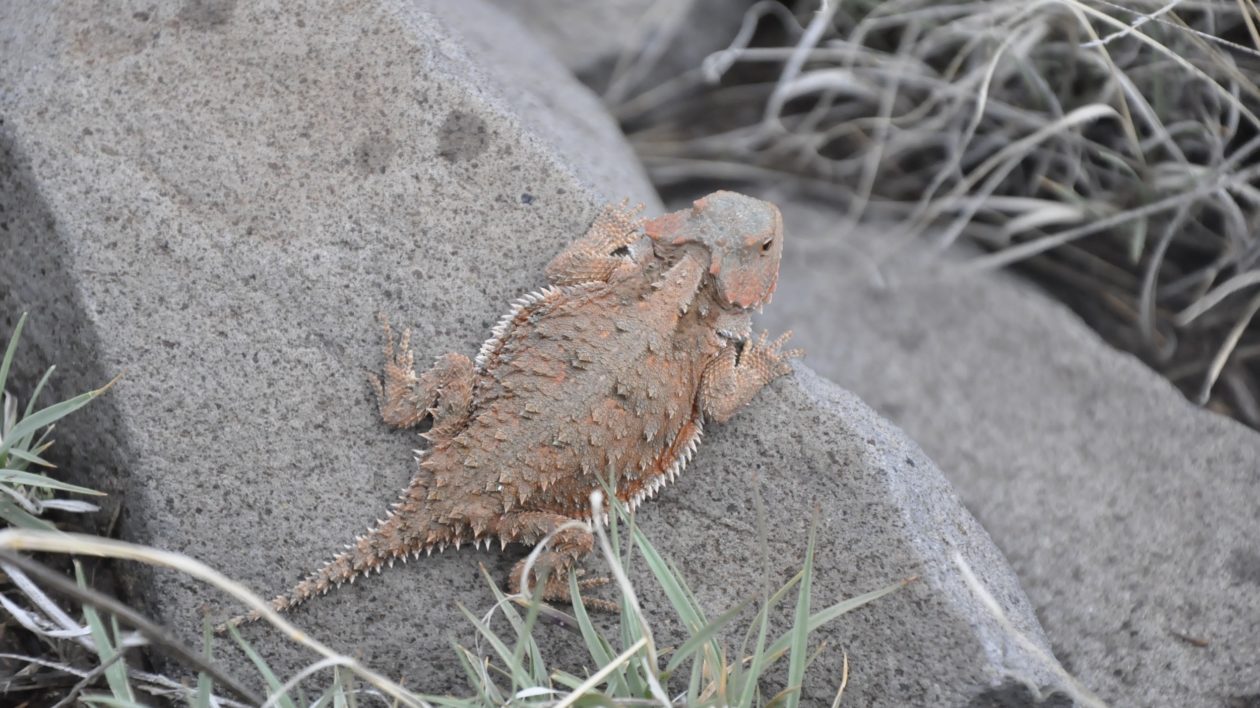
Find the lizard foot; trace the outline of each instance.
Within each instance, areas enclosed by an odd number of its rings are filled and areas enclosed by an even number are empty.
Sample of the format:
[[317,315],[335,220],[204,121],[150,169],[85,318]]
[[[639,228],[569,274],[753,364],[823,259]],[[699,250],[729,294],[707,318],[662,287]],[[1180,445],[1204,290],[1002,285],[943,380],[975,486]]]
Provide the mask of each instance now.
[[[567,567],[557,568],[549,568],[542,571],[546,576],[542,591],[542,600],[574,605],[574,599],[570,592],[567,576]],[[522,559],[513,569],[509,582],[509,592],[527,597],[539,575],[540,569],[537,565],[531,572],[529,588],[524,587],[522,580],[526,559]],[[620,611],[620,603],[600,598],[589,598],[584,596],[580,599],[586,608],[602,612],[615,613]],[[579,578],[577,584],[581,591],[610,584],[611,578],[604,576],[581,578],[585,571],[579,568],[575,571]]]
[[375,392],[381,417],[388,425],[399,428],[413,427],[426,417],[431,401],[418,400],[417,391],[419,380],[414,371],[414,356],[410,347],[411,332],[409,328],[403,329],[395,344],[395,336],[387,318],[382,313],[379,317],[385,336],[384,353],[385,357],[384,380],[374,374],[369,374],[369,382]]
[[641,214],[646,206],[641,203],[631,206],[628,196],[618,204],[606,204],[597,216],[591,227],[591,231],[596,231],[607,235],[610,240],[620,240],[635,232],[641,227],[642,221]]
[[433,422],[432,428],[425,436],[431,439],[449,434],[460,427],[467,419],[470,409],[475,373],[472,361],[462,354],[448,353],[438,358],[430,369],[417,377],[414,368],[414,355],[410,347],[411,329],[404,329],[395,341],[394,333],[383,314],[381,320],[385,336],[384,353],[385,357],[384,380],[374,375],[369,375],[369,382],[376,394],[380,414],[385,423],[395,428],[412,428],[431,415]]
[[791,372],[790,360],[804,356],[804,350],[797,348],[781,352],[782,347],[791,336],[791,331],[786,332],[767,345],[768,332],[763,331],[756,343],[747,343],[741,353],[739,367],[751,367],[764,383]]
[[[587,597],[583,595],[581,600],[585,608],[607,613],[618,613],[622,609],[619,602],[596,597]],[[610,584],[613,580],[608,576],[597,576],[586,578],[580,578],[586,572],[580,569],[576,572],[580,579],[576,582],[580,590],[584,591],[590,589],[604,586]],[[573,605],[571,596],[566,601]]]

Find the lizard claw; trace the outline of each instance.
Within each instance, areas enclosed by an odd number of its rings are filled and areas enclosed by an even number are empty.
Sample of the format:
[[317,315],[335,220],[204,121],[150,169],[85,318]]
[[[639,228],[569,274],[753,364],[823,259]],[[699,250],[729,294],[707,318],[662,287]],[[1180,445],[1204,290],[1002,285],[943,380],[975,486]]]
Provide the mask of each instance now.
[[578,587],[583,590],[604,586],[611,583],[611,578],[606,576],[599,576],[583,579],[578,581]]
[[607,204],[596,218],[592,228],[605,235],[612,246],[625,246],[637,240],[642,221],[639,215],[644,209],[644,204],[638,204],[633,207],[629,206],[629,197],[617,205]]
[[740,357],[740,365],[751,367],[760,374],[766,382],[791,372],[790,360],[802,357],[804,353],[803,349],[796,348],[781,352],[782,347],[792,335],[791,331],[786,332],[767,345],[768,332],[763,331],[755,343],[751,343],[746,346]]
[[598,598],[587,598],[583,597],[582,602],[584,607],[589,610],[594,610],[605,613],[616,614],[620,612],[621,608],[620,604],[609,600]]
[[[548,569],[542,591],[542,599],[546,601],[575,604],[575,599],[570,592],[567,576],[567,572]],[[615,613],[620,611],[620,603],[600,598],[588,598],[584,596],[579,599],[585,608],[603,612]],[[579,590],[585,590],[611,584],[611,578],[604,576],[581,578],[585,573],[585,569],[577,568],[574,573],[580,578],[577,582]],[[526,588],[523,582],[523,560],[514,568],[509,580],[509,592],[526,597]],[[536,573],[531,572],[531,580],[537,580]]]
[[[587,609],[593,609],[600,612],[617,613],[621,610],[620,603],[602,598],[581,596],[580,600]],[[579,578],[577,582],[578,588],[583,591],[608,585],[612,582],[612,578],[608,576],[598,576],[583,578],[586,573],[585,569],[580,568],[575,572]],[[571,604],[575,604],[566,584],[565,589],[566,596],[565,601]]]
[[413,426],[427,415],[428,404],[420,405],[419,401],[414,400],[419,380],[414,371],[414,357],[410,345],[411,329],[404,328],[396,342],[394,332],[386,316],[379,314],[385,340],[383,350],[385,359],[383,379],[375,374],[369,374],[369,383],[375,393],[380,414],[387,424],[401,428]]

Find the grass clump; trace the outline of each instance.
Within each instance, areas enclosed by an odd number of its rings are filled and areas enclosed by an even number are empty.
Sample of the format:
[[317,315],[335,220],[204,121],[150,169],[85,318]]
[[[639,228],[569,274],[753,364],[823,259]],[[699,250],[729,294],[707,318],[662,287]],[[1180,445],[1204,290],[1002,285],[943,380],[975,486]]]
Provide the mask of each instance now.
[[[62,665],[52,667],[81,678],[72,690],[78,699],[93,705],[137,705],[139,693],[184,699],[191,706],[235,705],[352,705],[368,698],[387,705],[425,706],[578,705],[799,706],[804,672],[818,653],[808,635],[843,614],[904,586],[902,582],[814,611],[811,604],[814,538],[811,532],[803,569],[772,594],[751,598],[715,618],[709,619],[674,566],[662,557],[621,508],[613,506],[611,535],[598,523],[594,528],[621,595],[620,634],[615,637],[604,636],[581,603],[577,577],[568,578],[577,600],[570,615],[530,598],[505,596],[488,576],[496,601],[490,611],[480,616],[460,607],[478,635],[472,647],[455,644],[452,651],[469,678],[468,697],[419,695],[304,633],[238,583],[181,554],[85,535],[14,529],[0,531],[0,568],[18,581],[33,610],[5,601],[5,610],[46,636],[69,636],[89,647],[97,662],[90,670]],[[231,638],[248,657],[259,675],[243,681],[214,663],[214,638],[207,622],[203,650],[194,651],[125,606],[86,587],[80,574],[78,585],[15,552],[19,551],[72,554],[138,561],[177,570],[224,591],[252,608],[291,640],[310,649],[318,658],[306,669],[282,682],[259,654],[231,628]],[[687,639],[672,649],[659,648],[623,566],[631,549],[640,554],[687,631]],[[582,641],[597,669],[584,677],[549,666],[534,632],[543,620],[569,629]],[[199,673],[195,687],[138,670],[124,661],[126,649],[142,646],[166,653]],[[754,601],[758,606],[738,648],[726,647],[721,638]],[[71,620],[39,587],[44,583],[82,605],[82,620]],[[772,637],[770,614],[795,592],[792,626]],[[331,685],[313,700],[302,693],[303,679],[329,671]],[[764,696],[766,682],[786,675],[786,688]],[[629,520],[628,543],[623,556],[616,526]],[[496,630],[495,615],[500,613],[510,631]],[[267,688],[264,696],[249,686],[260,678]],[[92,684],[103,684],[96,693],[86,690]],[[30,656],[31,664],[50,663]],[[786,674],[779,670],[786,657]]]
[[1260,87],[1260,9],[1255,2],[1069,0],[1046,1],[810,0],[789,4],[757,2],[731,46],[670,83],[629,94],[612,105],[658,184],[666,188],[693,180],[776,182],[845,206],[849,222],[895,223],[903,240],[925,235],[940,248],[965,238],[988,250],[969,267],[979,270],[1017,264],[1047,285],[1114,344],[1136,353],[1195,399],[1260,428],[1260,270]]
[[100,496],[102,492],[56,480],[46,474],[56,467],[45,459],[44,454],[54,443],[50,437],[57,421],[105,393],[113,383],[35,411],[35,404],[56,367],[49,367],[39,381],[19,417],[19,400],[7,388],[8,378],[27,317],[24,313],[19,320],[0,360],[0,523],[21,528],[52,529],[53,525],[43,518],[45,511],[52,510],[70,513],[84,513],[98,510],[95,505],[81,500],[53,499],[55,491],[90,496]]

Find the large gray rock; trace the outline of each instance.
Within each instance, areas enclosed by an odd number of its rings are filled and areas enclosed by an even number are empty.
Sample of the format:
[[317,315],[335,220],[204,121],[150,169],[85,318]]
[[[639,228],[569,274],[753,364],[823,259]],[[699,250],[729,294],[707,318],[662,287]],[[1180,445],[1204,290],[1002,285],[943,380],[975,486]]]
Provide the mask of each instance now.
[[841,213],[794,202],[783,207],[792,249],[786,250],[779,292],[765,322],[772,328],[793,328],[816,370],[855,392],[908,430],[959,488],[967,504],[1011,560],[1062,663],[1087,685],[1116,705],[1249,706],[1260,697],[1260,525],[1255,502],[1260,485],[1260,438],[1255,431],[1189,404],[1171,385],[1128,355],[1112,350],[1065,308],[1004,273],[955,278],[905,259],[884,260],[893,247],[881,231],[846,232]]
[[[420,360],[447,351],[472,352],[511,297],[539,284],[542,264],[588,223],[600,201],[627,193],[659,208],[627,150],[593,100],[510,23],[478,4],[379,2],[330,10],[315,2],[281,7],[191,1],[179,9],[67,3],[0,8],[0,69],[11,83],[0,97],[2,244],[0,313],[35,310],[22,377],[54,360],[69,365],[56,393],[69,394],[126,368],[127,376],[112,393],[60,428],[70,452],[67,468],[123,503],[123,536],[196,556],[267,592],[283,590],[384,511],[410,475],[415,437],[378,424],[362,373],[379,365],[378,309],[413,326]],[[782,582],[800,566],[811,510],[821,506],[816,607],[918,574],[922,580],[830,626],[818,636],[830,644],[806,688],[811,701],[831,700],[844,647],[855,668],[847,694],[856,704],[957,703],[1004,692],[1014,677],[1049,680],[961,584],[952,553],[966,557],[1026,635],[1043,642],[1025,599],[999,554],[919,449],[852,397],[803,370],[765,391],[732,425],[714,430],[694,467],[660,502],[645,506],[640,520],[713,611],[723,609],[769,582]],[[396,569],[324,597],[294,614],[300,625],[418,690],[461,690],[463,678],[447,643],[451,636],[471,645],[473,633],[452,604],[484,607],[490,599],[477,564],[502,579],[515,556],[467,549]],[[127,569],[131,596],[190,642],[197,641],[200,608],[209,601],[221,615],[236,609],[178,575]],[[289,673],[310,660],[257,625],[248,635],[280,672]],[[753,519],[755,494],[765,499],[771,531],[768,578],[760,562]],[[665,644],[672,635],[660,599],[637,568]],[[548,646],[572,665],[571,638],[555,632]]]
[[810,517],[819,510],[814,607],[819,607],[916,575],[920,580],[845,617],[814,636],[829,647],[806,681],[805,705],[829,705],[838,685],[843,649],[853,666],[844,701],[863,706],[962,705],[1006,692],[1024,680],[1048,684],[1047,668],[1020,648],[966,587],[952,556],[960,554],[999,601],[1021,633],[1040,646],[1046,642],[1013,575],[985,532],[965,510],[939,470],[910,439],[851,394],[799,365],[794,376],[772,384],[727,426],[711,426],[697,460],[679,482],[640,512],[640,523],[680,565],[684,576],[697,586],[703,578],[722,578],[701,586],[700,599],[713,608],[729,607],[762,581],[755,523],[755,495],[764,498],[770,532],[770,579],[776,585],[800,569]]

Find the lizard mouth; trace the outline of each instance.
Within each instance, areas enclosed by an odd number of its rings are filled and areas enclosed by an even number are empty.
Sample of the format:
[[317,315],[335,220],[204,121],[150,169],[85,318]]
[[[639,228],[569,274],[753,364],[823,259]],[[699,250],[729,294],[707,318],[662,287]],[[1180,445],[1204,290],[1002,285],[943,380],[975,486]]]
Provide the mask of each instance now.
[[760,312],[762,308],[760,303],[743,306],[728,302],[720,307],[724,314],[719,318],[715,330],[721,339],[723,344],[733,342],[737,343],[746,341],[751,334],[751,322],[750,315],[754,312]]
[[734,342],[735,343],[743,342],[747,340],[751,333],[750,323],[746,318],[744,321],[733,326],[720,326],[715,330],[719,337],[723,340],[723,344]]

